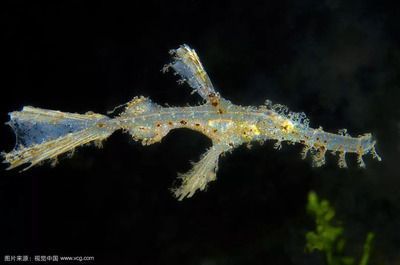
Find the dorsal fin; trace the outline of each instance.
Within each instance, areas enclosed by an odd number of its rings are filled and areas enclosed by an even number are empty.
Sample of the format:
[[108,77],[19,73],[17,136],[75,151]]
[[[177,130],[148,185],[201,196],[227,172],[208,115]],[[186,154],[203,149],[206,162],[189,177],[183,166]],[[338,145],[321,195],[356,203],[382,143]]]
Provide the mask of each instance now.
[[170,53],[173,57],[174,61],[171,63],[164,66],[163,71],[165,72],[171,67],[183,79],[179,80],[182,82],[186,82],[194,89],[193,93],[197,93],[204,99],[208,102],[219,99],[219,94],[215,90],[212,83],[199,58],[196,52],[187,45],[183,44],[177,49],[171,50]]

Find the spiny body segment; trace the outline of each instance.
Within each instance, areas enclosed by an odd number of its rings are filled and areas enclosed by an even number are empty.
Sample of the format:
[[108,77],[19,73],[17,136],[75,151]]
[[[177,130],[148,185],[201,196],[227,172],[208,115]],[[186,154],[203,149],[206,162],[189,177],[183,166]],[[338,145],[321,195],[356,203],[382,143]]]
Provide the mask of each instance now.
[[11,112],[9,124],[14,130],[17,140],[16,147],[10,153],[3,153],[6,163],[10,164],[8,170],[28,163],[27,169],[45,160],[55,161],[60,154],[73,151],[77,147],[91,142],[100,143],[115,131],[121,129],[130,133],[133,139],[147,145],[159,142],[170,130],[178,128],[187,128],[200,132],[210,138],[213,144],[188,173],[178,175],[182,182],[180,186],[172,190],[175,196],[180,200],[186,197],[191,197],[198,190],[204,190],[208,183],[215,180],[220,156],[240,145],[256,141],[276,140],[276,149],[281,148],[281,142],[298,143],[303,145],[302,158],[306,158],[309,153],[315,166],[322,166],[325,162],[325,155],[327,151],[338,154],[338,167],[347,167],[345,153],[356,153],[359,167],[365,167],[362,157],[367,154],[372,154],[375,159],[381,160],[375,150],[375,144],[370,133],[357,137],[351,137],[344,129],[337,134],[325,132],[322,128],[314,129],[309,127],[309,123],[304,113],[290,113],[284,105],[272,105],[268,100],[265,105],[257,107],[245,107],[233,104],[219,95],[215,90],[195,51],[185,44],[176,49],[170,52],[174,60],[163,68],[164,72],[172,68],[181,78],[179,82],[186,83],[198,94],[202,97],[205,103],[199,106],[181,107],[163,107],[144,97],[136,97],[126,104],[123,112],[115,118],[93,113],[79,114],[62,112],[31,107],[24,107],[21,111]]

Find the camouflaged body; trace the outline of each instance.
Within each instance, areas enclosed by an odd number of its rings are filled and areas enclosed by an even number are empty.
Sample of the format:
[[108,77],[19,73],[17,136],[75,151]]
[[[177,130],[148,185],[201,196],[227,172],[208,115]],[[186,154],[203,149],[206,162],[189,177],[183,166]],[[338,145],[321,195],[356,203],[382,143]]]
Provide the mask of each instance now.
[[24,107],[21,111],[11,112],[9,124],[16,134],[17,142],[15,149],[8,153],[3,153],[6,162],[10,164],[9,169],[28,163],[28,168],[45,160],[56,160],[59,155],[73,150],[78,146],[93,142],[100,143],[115,131],[121,129],[131,134],[132,138],[146,145],[158,142],[172,129],[187,128],[200,132],[210,138],[213,144],[188,173],[178,175],[183,180],[180,186],[172,189],[175,196],[180,200],[186,197],[191,197],[198,190],[204,190],[208,183],[216,179],[219,157],[224,153],[232,150],[239,145],[273,140],[277,149],[281,148],[281,142],[296,143],[303,145],[302,158],[310,154],[314,166],[323,166],[327,150],[338,155],[338,166],[346,167],[346,153],[356,153],[359,167],[365,167],[362,157],[368,154],[381,161],[375,150],[375,142],[370,134],[365,134],[358,137],[352,137],[343,129],[337,134],[326,132],[321,128],[316,129],[309,127],[309,122],[304,113],[289,112],[285,106],[278,104],[272,105],[268,100],[265,105],[257,107],[236,105],[221,97],[214,88],[195,51],[185,44],[170,52],[174,60],[163,68],[164,72],[171,68],[181,77],[180,83],[186,82],[204,101],[203,105],[184,107],[163,107],[144,97],[136,97],[124,105],[124,112],[113,118],[94,113],[76,114],[30,107]]

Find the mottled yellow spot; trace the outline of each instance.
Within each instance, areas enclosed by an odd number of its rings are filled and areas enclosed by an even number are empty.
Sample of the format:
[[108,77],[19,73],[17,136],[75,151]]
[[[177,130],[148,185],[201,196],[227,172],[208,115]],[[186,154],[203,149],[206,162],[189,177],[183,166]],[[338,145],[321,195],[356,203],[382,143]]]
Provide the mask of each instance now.
[[284,120],[281,126],[281,130],[286,133],[290,133],[292,132],[294,128],[294,125],[290,120],[286,119],[288,120]]
[[260,132],[257,126],[253,124],[254,125],[250,125],[249,128],[250,132],[254,135],[260,135]]
[[237,133],[240,133],[243,139],[247,140],[245,141],[250,141],[252,140],[254,136],[260,135],[260,131],[256,125],[247,123],[248,122],[242,122],[244,123],[239,123],[237,127],[239,132]]

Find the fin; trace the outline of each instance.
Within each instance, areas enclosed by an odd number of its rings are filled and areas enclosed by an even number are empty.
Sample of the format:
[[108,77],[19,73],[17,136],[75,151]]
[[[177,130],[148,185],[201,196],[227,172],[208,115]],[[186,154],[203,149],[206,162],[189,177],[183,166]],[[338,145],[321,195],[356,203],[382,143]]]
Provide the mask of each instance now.
[[218,164],[219,156],[223,153],[227,151],[232,148],[230,145],[217,144],[212,147],[202,156],[201,160],[193,164],[193,168],[188,172],[183,174],[179,174],[179,178],[183,180],[180,187],[172,189],[175,196],[179,200],[192,197],[197,190],[204,190],[209,182],[216,180],[216,175],[218,168]]
[[110,119],[103,115],[91,113],[83,114],[69,113],[51,110],[29,107],[23,107],[22,111],[18,111],[10,113],[10,120],[8,123],[13,129],[16,136],[16,146],[10,153],[1,153],[5,159],[5,162],[11,165],[6,169],[11,169],[26,163],[31,163],[25,170],[42,161],[49,159],[56,159],[58,155],[72,150],[76,147],[96,140],[102,140],[108,137],[116,128],[110,125]]
[[179,81],[183,82],[186,81],[194,90],[193,92],[198,94],[204,99],[208,102],[219,99],[219,94],[216,92],[208,75],[204,69],[202,64],[199,58],[194,49],[191,49],[188,45],[184,44],[175,50],[171,50],[170,53],[173,57],[174,61],[168,65],[164,66],[163,71],[166,72],[170,67],[173,68],[176,73],[179,74],[182,79]]

